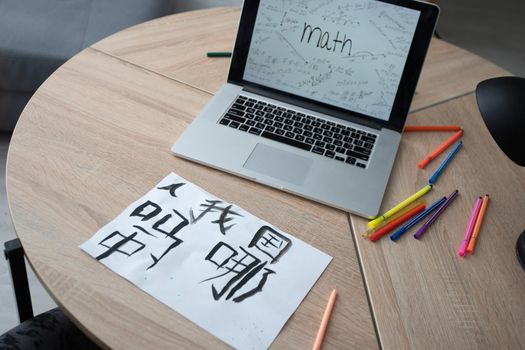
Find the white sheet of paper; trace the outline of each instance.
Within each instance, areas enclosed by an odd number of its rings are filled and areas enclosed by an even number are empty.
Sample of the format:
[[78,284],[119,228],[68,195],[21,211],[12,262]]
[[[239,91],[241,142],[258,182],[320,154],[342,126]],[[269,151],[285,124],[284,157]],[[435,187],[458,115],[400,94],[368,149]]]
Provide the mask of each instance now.
[[269,347],[284,325],[330,262],[331,257],[234,205],[221,200],[175,174],[171,173],[143,197],[133,203],[80,247],[109,268],[231,346],[241,349],[261,349]]

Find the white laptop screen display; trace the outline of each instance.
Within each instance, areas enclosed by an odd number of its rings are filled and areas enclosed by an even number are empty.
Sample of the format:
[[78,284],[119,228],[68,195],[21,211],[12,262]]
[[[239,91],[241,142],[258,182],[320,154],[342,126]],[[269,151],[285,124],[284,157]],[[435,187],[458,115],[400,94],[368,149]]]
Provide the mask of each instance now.
[[350,0],[346,1],[312,0],[305,1],[261,0],[256,19],[243,77],[244,80],[384,120],[389,119],[405,64],[420,15],[419,11],[372,0]]

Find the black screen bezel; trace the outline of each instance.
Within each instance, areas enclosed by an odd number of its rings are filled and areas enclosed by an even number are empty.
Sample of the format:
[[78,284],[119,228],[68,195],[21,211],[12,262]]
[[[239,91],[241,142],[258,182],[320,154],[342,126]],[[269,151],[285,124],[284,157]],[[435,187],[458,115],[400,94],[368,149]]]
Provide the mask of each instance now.
[[401,78],[398,90],[392,108],[389,119],[384,120],[303,97],[248,81],[243,79],[244,72],[260,0],[245,0],[243,7],[227,82],[243,86],[245,90],[255,92],[264,96],[281,100],[288,103],[346,120],[356,122],[380,129],[384,127],[401,132],[405,123],[427,51],[435,28],[439,12],[439,7],[435,5],[411,0],[375,0],[420,11],[420,16]]

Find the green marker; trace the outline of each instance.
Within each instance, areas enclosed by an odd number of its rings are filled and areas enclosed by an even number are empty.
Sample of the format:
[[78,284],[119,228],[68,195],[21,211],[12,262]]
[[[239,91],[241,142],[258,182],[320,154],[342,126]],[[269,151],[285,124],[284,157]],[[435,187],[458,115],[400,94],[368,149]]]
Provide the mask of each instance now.
[[232,55],[232,53],[230,52],[208,52],[207,55],[207,57],[231,57]]

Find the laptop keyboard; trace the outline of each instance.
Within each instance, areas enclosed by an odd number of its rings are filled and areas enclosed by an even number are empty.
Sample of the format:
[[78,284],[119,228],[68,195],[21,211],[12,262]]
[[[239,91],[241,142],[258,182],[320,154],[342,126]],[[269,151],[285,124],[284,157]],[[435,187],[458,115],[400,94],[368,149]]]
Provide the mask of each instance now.
[[309,115],[244,96],[240,95],[223,117],[219,120],[219,124],[276,141],[342,162],[362,168],[366,168],[376,140],[377,135]]

